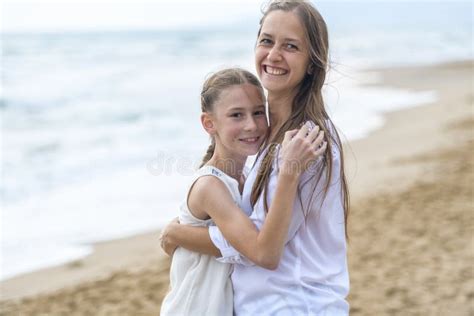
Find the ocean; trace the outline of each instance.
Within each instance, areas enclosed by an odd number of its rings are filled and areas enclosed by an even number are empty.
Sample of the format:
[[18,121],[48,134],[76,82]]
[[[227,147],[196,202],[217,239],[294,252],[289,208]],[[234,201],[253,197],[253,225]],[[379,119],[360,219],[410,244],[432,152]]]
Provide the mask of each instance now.
[[[177,27],[170,29],[2,33],[1,88],[0,92],[2,181],[0,185],[1,201],[1,279],[81,258],[92,252],[91,243],[128,236],[157,229],[177,215],[179,203],[184,198],[186,181],[198,165],[210,141],[200,125],[199,92],[204,79],[210,72],[231,66],[240,66],[253,71],[253,50],[259,17],[258,12],[250,12],[238,22]],[[329,25],[332,65],[325,88],[325,95],[330,114],[346,140],[361,138],[384,124],[383,113],[437,100],[435,91],[416,92],[362,85],[378,82],[377,74],[366,69],[400,66],[421,65],[473,58],[472,4],[464,2],[322,2],[318,7]]]

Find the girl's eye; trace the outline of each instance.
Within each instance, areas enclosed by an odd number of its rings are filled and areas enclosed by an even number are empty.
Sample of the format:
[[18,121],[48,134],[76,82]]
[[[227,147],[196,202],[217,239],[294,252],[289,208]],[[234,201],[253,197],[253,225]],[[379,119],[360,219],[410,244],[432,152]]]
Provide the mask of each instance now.
[[257,111],[253,113],[255,114],[253,115],[265,115],[265,111]]
[[230,115],[231,117],[236,118],[241,118],[242,117],[242,113],[234,113]]

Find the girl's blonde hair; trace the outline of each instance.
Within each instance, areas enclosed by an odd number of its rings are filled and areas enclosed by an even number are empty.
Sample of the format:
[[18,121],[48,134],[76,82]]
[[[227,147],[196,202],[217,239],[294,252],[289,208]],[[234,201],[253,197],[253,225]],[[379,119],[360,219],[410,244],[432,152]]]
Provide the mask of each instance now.
[[[309,120],[317,124],[324,132],[326,137],[330,137],[323,159],[322,167],[316,172],[316,179],[313,192],[308,205],[301,207],[308,209],[313,200],[316,187],[324,174],[326,178],[323,195],[325,198],[331,182],[333,159],[333,146],[337,147],[340,154],[341,167],[340,174],[340,181],[346,228],[346,238],[348,237],[347,228],[347,222],[349,211],[349,196],[347,183],[344,171],[344,161],[341,141],[335,127],[326,111],[322,93],[322,88],[324,84],[328,67],[329,52],[328,33],[326,23],[320,14],[310,2],[298,0],[282,0],[278,1],[271,1],[263,13],[260,23],[259,36],[264,21],[271,12],[277,11],[292,12],[297,15],[305,30],[306,39],[309,46],[310,63],[308,71],[300,84],[296,95],[293,100],[290,117],[283,124],[272,139],[266,140],[270,147],[264,154],[260,168],[251,193],[251,202],[254,206],[263,192],[264,207],[268,211],[267,197],[268,193],[268,186],[273,162],[275,158],[277,145],[282,142],[285,132],[299,127],[305,122]],[[302,205],[300,193],[299,198]]]
[[[256,87],[260,92],[263,100],[265,99],[263,89],[257,77],[248,71],[240,68],[228,68],[214,73],[204,82],[201,94],[201,109],[203,113],[212,113],[216,102],[219,98],[222,92],[226,89],[233,86],[245,84],[250,84]],[[211,158],[215,149],[215,141],[213,138],[210,144],[200,166],[201,167],[207,163]]]

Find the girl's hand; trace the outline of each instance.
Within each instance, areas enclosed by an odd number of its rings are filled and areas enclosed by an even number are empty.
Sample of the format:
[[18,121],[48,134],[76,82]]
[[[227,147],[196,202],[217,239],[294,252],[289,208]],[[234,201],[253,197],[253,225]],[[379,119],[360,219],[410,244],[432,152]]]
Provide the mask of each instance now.
[[174,229],[175,225],[179,225],[179,221],[177,216],[165,227],[162,230],[159,238],[161,247],[165,253],[172,257],[174,252],[178,246],[178,245],[172,242],[171,241],[169,237],[170,232]]
[[287,131],[283,140],[281,150],[281,157],[282,161],[280,171],[287,174],[299,176],[318,158],[326,151],[327,143],[324,139],[324,132],[317,125],[310,129],[311,123],[307,122],[298,130]]

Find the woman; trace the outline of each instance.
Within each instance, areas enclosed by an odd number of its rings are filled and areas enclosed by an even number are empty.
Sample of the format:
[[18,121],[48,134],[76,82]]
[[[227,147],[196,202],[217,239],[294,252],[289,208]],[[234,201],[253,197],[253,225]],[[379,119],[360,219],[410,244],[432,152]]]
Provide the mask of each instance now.
[[242,197],[242,207],[259,229],[263,226],[270,203],[273,199],[279,167],[279,149],[286,132],[297,128],[307,120],[312,121],[324,131],[328,142],[323,158],[306,170],[300,178],[298,196],[295,200],[289,229],[283,252],[275,271],[252,265],[248,265],[248,261],[226,242],[219,230],[213,226],[208,230],[172,223],[164,230],[164,243],[168,249],[178,245],[188,249],[206,253],[215,253],[216,246],[222,255],[218,260],[235,263],[232,278],[234,290],[234,313],[240,315],[348,315],[349,305],[345,299],[349,290],[349,281],[346,252],[346,228],[349,198],[344,172],[341,142],[337,132],[325,109],[322,92],[328,66],[328,34],[326,25],[320,14],[308,1],[272,1],[261,19],[255,52],[255,58],[257,73],[264,87],[268,92],[268,101],[271,131],[265,149],[261,151],[246,181]]

